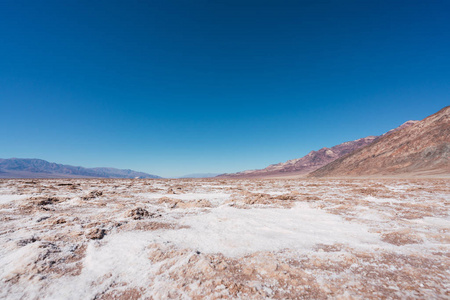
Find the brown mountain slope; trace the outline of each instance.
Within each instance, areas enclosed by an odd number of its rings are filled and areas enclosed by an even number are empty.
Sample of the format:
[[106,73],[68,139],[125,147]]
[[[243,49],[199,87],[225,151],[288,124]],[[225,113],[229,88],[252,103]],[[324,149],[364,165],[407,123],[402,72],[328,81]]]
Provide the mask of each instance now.
[[[374,136],[369,136],[353,141],[346,142],[329,148],[325,147],[317,151],[312,151],[304,157],[294,159],[281,163],[271,165],[264,169],[254,170],[250,170],[236,173],[219,175],[219,177],[232,178],[247,178],[251,177],[255,178],[270,177],[298,176],[305,175],[324,166],[333,161],[360,148],[368,145],[380,137]],[[418,121],[409,121],[396,128],[391,130],[387,134],[410,126]]]
[[447,106],[438,112],[410,126],[383,136],[367,146],[359,149],[354,152],[342,157],[319,169],[311,173],[309,176],[314,177],[365,176],[384,176],[407,175],[415,176],[422,175],[450,175],[450,106]]

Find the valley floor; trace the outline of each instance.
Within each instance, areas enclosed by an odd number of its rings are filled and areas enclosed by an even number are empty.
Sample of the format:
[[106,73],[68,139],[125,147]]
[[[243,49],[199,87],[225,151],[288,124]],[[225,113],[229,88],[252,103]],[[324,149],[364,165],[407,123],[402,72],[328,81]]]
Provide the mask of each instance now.
[[2,179],[0,185],[0,299],[203,299],[232,298],[251,299],[272,298],[281,299],[292,298],[309,299],[450,298],[450,179],[280,180],[262,180],[178,179],[174,180],[76,179]]

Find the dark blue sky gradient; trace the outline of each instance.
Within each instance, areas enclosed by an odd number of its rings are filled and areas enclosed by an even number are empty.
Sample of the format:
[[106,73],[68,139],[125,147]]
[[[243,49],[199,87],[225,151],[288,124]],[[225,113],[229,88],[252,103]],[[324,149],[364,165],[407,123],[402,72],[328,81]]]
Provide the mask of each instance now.
[[422,119],[450,103],[450,1],[121,1],[14,1],[0,1],[0,157],[34,157],[67,164],[129,168],[165,176],[174,176],[198,172],[230,172],[256,168],[302,156],[313,150],[370,135],[381,134],[409,119]]

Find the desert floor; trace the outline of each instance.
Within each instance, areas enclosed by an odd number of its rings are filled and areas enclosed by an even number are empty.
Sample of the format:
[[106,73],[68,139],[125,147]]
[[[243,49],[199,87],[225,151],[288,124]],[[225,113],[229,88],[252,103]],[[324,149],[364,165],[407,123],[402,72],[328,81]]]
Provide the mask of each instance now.
[[270,298],[283,299],[290,298],[311,299],[450,298],[450,179],[320,180],[171,180],[75,179],[35,180],[0,180],[0,299],[201,299],[232,298],[251,299]]

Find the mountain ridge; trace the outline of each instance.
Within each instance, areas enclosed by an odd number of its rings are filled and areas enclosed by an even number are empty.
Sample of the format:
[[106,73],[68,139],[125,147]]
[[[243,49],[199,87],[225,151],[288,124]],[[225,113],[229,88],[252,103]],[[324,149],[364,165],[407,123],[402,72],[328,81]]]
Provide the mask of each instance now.
[[316,170],[307,176],[312,177],[350,177],[373,176],[388,176],[407,175],[411,176],[418,175],[450,175],[450,106],[447,106],[436,113],[427,117],[426,118],[400,130],[385,135],[381,137],[368,146],[361,148],[326,165]]
[[127,169],[120,169],[105,167],[89,168],[55,163],[40,159],[20,158],[12,158],[8,159],[0,159],[0,178],[161,178],[159,176]]

